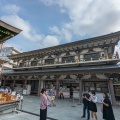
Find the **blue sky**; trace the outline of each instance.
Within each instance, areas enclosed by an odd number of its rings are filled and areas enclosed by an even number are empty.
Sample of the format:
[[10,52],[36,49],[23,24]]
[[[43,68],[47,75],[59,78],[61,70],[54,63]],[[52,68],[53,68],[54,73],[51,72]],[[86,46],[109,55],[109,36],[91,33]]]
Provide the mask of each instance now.
[[10,24],[23,30],[19,35],[7,41],[6,44],[7,46],[11,46],[15,47],[20,50],[25,51],[29,51],[46,47],[53,46],[66,43],[83,39],[96,36],[107,34],[113,32],[119,31],[120,29],[120,1],[118,0],[96,0],[98,1],[92,0],[76,0],[72,1],[68,0],[1,0],[0,5],[0,19]]

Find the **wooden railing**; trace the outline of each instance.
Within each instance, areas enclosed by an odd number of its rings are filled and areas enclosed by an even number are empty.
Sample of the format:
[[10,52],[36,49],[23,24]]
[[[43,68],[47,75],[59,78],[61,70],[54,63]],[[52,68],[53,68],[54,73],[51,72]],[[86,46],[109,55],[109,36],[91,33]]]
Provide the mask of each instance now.
[[[44,64],[40,64],[39,62],[36,66],[44,66],[44,65],[54,65],[54,64],[78,63],[79,62],[80,63],[81,62],[81,63],[84,63],[85,62],[103,61],[103,60],[117,60],[118,58],[116,56],[113,56],[113,57],[108,57],[107,55],[106,57],[100,57],[100,58],[89,58],[89,59],[80,59],[80,60],[79,59],[76,59],[74,61],[69,61],[69,62],[68,61],[64,61],[64,62],[58,62],[58,61],[54,61],[54,63],[44,63]],[[21,66],[21,67],[20,66],[15,66],[13,68],[31,67],[30,65],[29,66],[24,65],[24,66]],[[33,67],[33,66],[32,67]]]

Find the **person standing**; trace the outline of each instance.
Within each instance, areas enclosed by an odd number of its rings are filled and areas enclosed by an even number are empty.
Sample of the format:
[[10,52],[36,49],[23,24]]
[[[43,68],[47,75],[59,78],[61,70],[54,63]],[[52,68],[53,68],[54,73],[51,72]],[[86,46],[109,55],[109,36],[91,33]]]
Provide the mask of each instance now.
[[70,89],[70,98],[73,98],[73,88],[71,84]]
[[54,87],[52,87],[49,92],[49,94],[51,98],[51,104],[54,106],[56,106],[54,102],[55,100],[55,94]]
[[10,87],[8,89],[8,93],[12,93],[12,91]]
[[102,101],[101,99],[101,101],[103,105],[103,119],[108,120],[115,120],[115,119],[112,107],[111,103],[109,99],[109,97],[107,93],[103,93],[104,100]]
[[46,120],[47,116],[47,108],[48,102],[46,93],[46,89],[44,87],[41,92],[41,98],[40,111],[40,120]]
[[6,87],[5,86],[4,92],[5,96],[6,96],[8,92],[8,88]]
[[89,109],[91,112],[91,117],[96,119],[97,120],[97,114],[96,116],[97,108],[96,104],[97,100],[97,97],[95,92],[93,91],[91,96],[90,97],[90,102]]
[[89,102],[90,97],[89,92],[87,89],[86,91],[83,95],[82,97],[83,99],[83,116],[80,118],[85,118],[86,116],[86,109],[87,111],[87,120],[91,119],[90,118],[90,113],[89,108],[90,100]]
[[59,95],[60,93],[60,99],[63,98],[64,100],[63,89],[61,86],[60,90]]

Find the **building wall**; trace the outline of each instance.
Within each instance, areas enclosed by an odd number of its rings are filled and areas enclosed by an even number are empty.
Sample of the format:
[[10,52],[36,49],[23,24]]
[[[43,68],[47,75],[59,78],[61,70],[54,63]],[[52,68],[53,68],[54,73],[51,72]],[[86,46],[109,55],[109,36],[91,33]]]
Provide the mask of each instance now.
[[[84,61],[84,55],[87,54],[91,54],[91,52],[89,52],[89,49],[85,49],[85,50],[80,51],[79,56],[77,55],[79,54],[74,51],[69,52],[65,52],[62,53],[58,56],[53,55],[55,54],[51,54],[51,58],[55,59],[54,60],[54,62],[60,62],[61,63],[62,62],[62,58],[65,57],[74,56],[74,60],[77,61],[75,60],[80,59],[80,61]],[[16,67],[19,67],[20,63],[23,63],[23,67],[26,66],[27,63],[27,66],[30,66],[32,61],[35,61],[35,59],[33,55],[31,58],[32,59],[25,58],[25,62],[24,59],[18,59],[18,66]],[[98,61],[99,59],[99,58],[104,59],[105,59],[105,54],[105,50],[101,48],[93,48],[93,52],[95,53],[99,52],[99,56]],[[50,56],[46,55],[41,58],[39,58],[36,60],[37,61],[37,65],[44,64],[45,64],[45,60],[50,58],[48,57]],[[70,54],[68,55],[67,53],[68,53]],[[103,54],[104,56],[104,57],[102,56]],[[29,61],[29,65],[28,63]]]
[[114,49],[114,52],[113,56],[117,55],[116,54],[116,52],[118,52],[119,58],[120,60],[120,49],[119,45],[116,45]]
[[12,47],[7,47],[3,46],[3,48],[1,50],[0,54],[0,58],[5,60],[9,62],[6,62],[4,65],[4,69],[8,68],[12,68],[13,66],[14,65],[12,64],[17,65],[17,62],[12,60],[7,57],[7,56],[15,54],[17,54],[22,53],[20,51]]

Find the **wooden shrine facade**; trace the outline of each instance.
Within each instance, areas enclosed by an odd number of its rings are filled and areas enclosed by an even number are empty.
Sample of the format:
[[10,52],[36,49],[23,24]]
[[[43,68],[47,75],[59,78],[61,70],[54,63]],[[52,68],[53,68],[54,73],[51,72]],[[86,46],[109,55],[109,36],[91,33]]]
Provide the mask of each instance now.
[[[119,62],[119,58],[118,51],[115,51],[115,47],[120,39],[120,32],[116,32],[114,33],[113,33],[97,37],[78,41],[66,44],[56,46],[37,50],[31,51],[9,56],[10,59],[14,60],[17,64],[13,69],[6,71],[4,71],[3,78],[3,86],[4,86],[8,83],[13,85],[13,87],[16,83],[21,84],[29,84],[29,82],[35,87],[34,89],[35,91],[36,89],[39,96],[39,92],[43,87],[47,87],[49,82],[54,82],[53,84],[55,85],[57,94],[58,94],[60,85],[61,86],[65,86],[65,85],[69,88],[71,83],[66,83],[69,81],[75,81],[71,84],[76,88],[79,88],[80,100],[81,101],[82,92],[86,89],[92,90],[91,89],[91,87],[86,85],[86,82],[92,82],[96,91],[101,93],[105,91],[111,93],[112,99],[113,104],[115,104],[115,98],[113,84],[113,79],[110,79],[115,76],[119,76],[120,70],[120,66],[116,64]],[[99,86],[104,82],[105,82],[105,86],[104,84],[99,87],[96,86]]]
[[42,49],[37,50],[33,51],[25,52],[20,54],[9,56],[10,59],[14,60],[14,62],[17,62],[17,66],[14,66],[14,68],[34,67],[45,66],[49,65],[50,67],[56,65],[67,64],[71,63],[76,64],[76,62],[81,63],[81,66],[92,64],[93,61],[93,66],[96,62],[98,66],[98,64],[102,64],[107,62],[112,63],[116,63],[118,58],[118,53],[114,53],[115,46],[118,42],[120,38],[120,32],[115,32],[117,33],[113,33],[106,35],[97,37],[79,41],[61,45],[56,46]]

